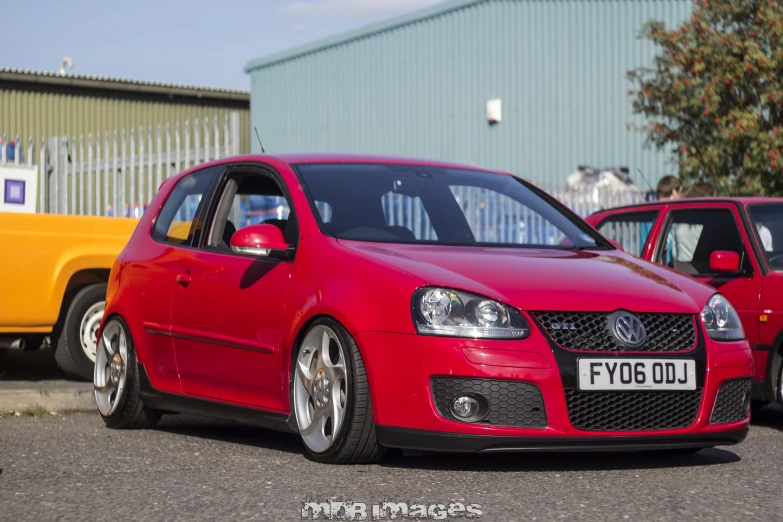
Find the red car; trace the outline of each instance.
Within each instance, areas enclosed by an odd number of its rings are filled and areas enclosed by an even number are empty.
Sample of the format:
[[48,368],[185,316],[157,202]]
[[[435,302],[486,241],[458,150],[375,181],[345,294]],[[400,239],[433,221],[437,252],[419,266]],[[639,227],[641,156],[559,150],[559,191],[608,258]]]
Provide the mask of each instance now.
[[[112,269],[100,332],[94,384],[97,406],[107,426],[118,429],[152,426],[164,412],[183,412],[231,419],[299,434],[311,459],[335,463],[368,462],[380,458],[387,448],[427,451],[636,450],[682,449],[686,451],[741,442],[748,433],[752,356],[739,319],[729,302],[714,289],[691,278],[625,253],[545,192],[509,174],[444,163],[341,155],[261,155],[232,158],[201,165],[165,181]],[[247,226],[237,220],[242,199],[251,196],[277,196],[288,208],[283,217]]]
[[753,400],[758,405],[776,401],[783,403],[783,262],[783,198],[696,198],[661,201],[611,209],[593,214],[586,219],[604,235],[622,243],[627,251],[649,261],[674,268],[716,288],[736,307],[754,354]]

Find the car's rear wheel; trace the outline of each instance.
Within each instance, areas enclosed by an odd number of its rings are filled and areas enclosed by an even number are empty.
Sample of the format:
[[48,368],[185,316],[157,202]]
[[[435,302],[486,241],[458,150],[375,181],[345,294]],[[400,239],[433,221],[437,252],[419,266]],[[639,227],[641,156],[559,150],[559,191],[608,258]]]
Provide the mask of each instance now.
[[105,298],[107,286],[104,282],[87,286],[78,291],[71,301],[65,314],[62,324],[58,326],[55,336],[55,359],[59,367],[70,377],[89,381],[92,377],[96,358],[97,340],[97,331],[105,309]]
[[357,345],[347,331],[336,321],[330,318],[319,318],[311,325],[300,342],[293,361],[291,400],[298,428],[308,456],[318,462],[341,464],[373,462],[381,459],[386,450],[377,442],[367,376]]
[[777,382],[777,386],[776,399],[779,404],[783,405],[783,360],[781,362],[778,374]]
[[101,337],[97,344],[96,361],[94,367],[94,378],[95,398],[98,409],[106,425],[111,428],[122,429],[144,428],[153,427],[161,416],[160,412],[147,408],[140,399],[138,364],[132,339],[126,323],[119,317],[114,316],[107,321],[101,333]]

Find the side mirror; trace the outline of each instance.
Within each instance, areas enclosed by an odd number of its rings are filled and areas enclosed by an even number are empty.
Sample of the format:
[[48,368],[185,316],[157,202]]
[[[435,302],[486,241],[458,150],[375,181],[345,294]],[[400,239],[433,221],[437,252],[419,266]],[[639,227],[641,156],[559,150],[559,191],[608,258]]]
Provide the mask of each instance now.
[[251,255],[259,257],[269,257],[273,251],[283,251],[287,250],[288,246],[284,239],[283,234],[277,226],[269,224],[259,224],[242,228],[233,234],[230,241],[230,247],[235,253],[242,254]]
[[740,257],[738,253],[730,251],[713,251],[710,256],[709,263],[710,270],[714,272],[737,272],[740,268]]
[[612,238],[607,238],[608,241],[616,248],[621,251],[624,251],[620,243],[615,240],[611,239]]

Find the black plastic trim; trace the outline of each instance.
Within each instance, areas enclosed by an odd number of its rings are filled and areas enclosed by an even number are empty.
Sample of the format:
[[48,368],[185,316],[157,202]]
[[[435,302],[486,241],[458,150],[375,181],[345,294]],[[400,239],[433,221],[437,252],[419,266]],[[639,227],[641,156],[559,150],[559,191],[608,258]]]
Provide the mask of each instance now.
[[139,363],[138,370],[140,390],[139,394],[144,405],[150,408],[167,412],[174,412],[235,421],[245,424],[283,432],[298,433],[295,420],[293,415],[270,412],[253,408],[218,402],[204,398],[192,397],[158,391],[153,388],[143,364]]
[[704,448],[718,446],[734,445],[744,441],[750,428],[715,433],[659,436],[612,436],[590,437],[536,437],[471,435],[411,429],[387,426],[376,426],[376,435],[378,442],[387,447],[422,451],[466,453],[489,452],[594,452],[663,450],[683,448]]

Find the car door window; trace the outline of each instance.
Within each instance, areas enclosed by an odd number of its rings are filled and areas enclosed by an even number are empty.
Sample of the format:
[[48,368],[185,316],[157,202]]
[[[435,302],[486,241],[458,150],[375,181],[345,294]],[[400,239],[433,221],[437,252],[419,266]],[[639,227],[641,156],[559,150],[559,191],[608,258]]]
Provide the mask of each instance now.
[[203,228],[202,210],[206,201],[204,196],[208,194],[221,168],[215,167],[198,171],[187,175],[178,180],[168,197],[155,221],[152,237],[156,240],[179,245],[191,245],[194,241],[198,241]]
[[712,252],[719,250],[736,252],[744,260],[743,268],[750,270],[749,262],[745,252],[744,244],[733,212],[729,209],[692,209],[671,211],[663,234],[660,239],[655,261],[693,276],[716,276],[709,268],[709,262]]
[[629,213],[613,215],[603,220],[597,228],[604,236],[616,241],[622,246],[623,250],[634,255],[641,257],[646,243],[653,225],[659,214],[658,209],[649,211]]
[[224,185],[209,228],[209,233],[205,243],[206,248],[230,251],[230,240],[234,233],[246,227],[259,224],[269,224],[279,227],[288,243],[296,242],[296,226],[291,214],[290,205],[278,183],[272,175],[258,170],[251,171],[237,171],[230,174]]

